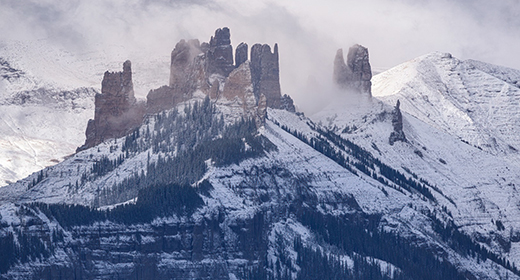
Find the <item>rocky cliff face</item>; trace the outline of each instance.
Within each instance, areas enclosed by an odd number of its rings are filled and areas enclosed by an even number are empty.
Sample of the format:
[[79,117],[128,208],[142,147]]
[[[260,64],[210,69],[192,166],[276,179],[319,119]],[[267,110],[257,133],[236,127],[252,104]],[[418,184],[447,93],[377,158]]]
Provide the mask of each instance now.
[[[217,30],[208,43],[201,43],[197,40],[182,40],[177,43],[171,54],[171,61],[169,85],[151,90],[147,96],[146,105],[136,105],[132,82],[132,75],[129,61],[125,62],[123,72],[106,72],[102,84],[102,93],[95,98],[96,111],[94,120],[88,122],[86,143],[79,150],[95,146],[106,139],[123,136],[141,123],[144,113],[152,114],[172,108],[181,102],[191,99],[196,91],[200,91],[214,101],[231,106],[237,106],[243,109],[242,117],[252,117],[256,119],[258,124],[264,123],[265,117],[257,112],[266,110],[262,107],[283,108],[294,113],[295,109],[292,99],[287,96],[282,99],[279,78],[278,48],[276,44],[272,53],[270,46],[257,44],[251,48],[251,61],[248,60],[248,45],[244,43],[238,45],[235,52],[236,64],[233,63],[233,51],[230,38],[230,30],[225,27]],[[265,100],[261,100],[262,95]]]
[[221,75],[225,77],[234,69],[233,58],[233,50],[231,45],[230,34],[230,30],[226,27],[220,29],[220,28],[215,31],[215,35],[211,37],[209,44],[209,48],[206,52],[206,58],[207,56],[206,65],[206,70],[208,77],[213,74],[217,74]]
[[168,86],[164,86],[150,91],[147,96],[147,112],[153,114],[171,108],[177,104],[190,98],[189,94],[196,90],[198,86],[196,78],[192,77],[196,72],[198,63],[194,63],[195,58],[202,53],[201,46],[197,39],[188,41],[182,40],[177,43],[171,54],[170,79]]
[[399,141],[406,142],[407,140],[403,130],[403,119],[402,114],[400,110],[400,102],[398,99],[395,107],[392,113],[392,122],[393,130],[390,135],[389,140],[389,144],[392,145],[397,141]]
[[130,131],[141,124],[144,114],[144,109],[143,105],[137,103],[134,96],[131,67],[131,62],[128,60],[123,63],[123,72],[105,72],[103,80],[101,94],[95,95],[95,115],[93,120],[89,120],[86,132],[86,143],[78,149],[81,150],[92,147],[102,142],[107,139],[124,136]]
[[[200,44],[198,40],[180,41],[172,52],[170,84],[161,88],[150,91],[147,97],[147,113],[154,113],[170,108],[183,101],[190,99],[193,93],[199,90],[214,100],[226,98],[228,103],[237,97],[244,109],[250,107],[245,100],[249,100],[248,91],[252,89],[255,106],[259,104],[260,96],[265,95],[268,108],[281,108],[281,94],[279,78],[278,48],[276,44],[272,53],[270,46],[257,44],[251,48],[251,61],[242,70],[235,72],[248,60],[248,44],[240,43],[236,48],[234,58],[230,37],[230,30],[226,27],[216,30],[209,42]],[[289,110],[295,110],[291,100],[286,99]],[[245,115],[252,115],[251,111],[247,111]]]
[[281,97],[280,104],[280,109],[282,109],[291,112],[296,112],[296,108],[293,100],[289,95],[285,94]]
[[333,79],[336,84],[345,89],[357,92],[371,94],[371,77],[372,79],[371,67],[369,61],[368,49],[360,45],[357,44],[349,48],[346,64],[345,62],[342,49],[338,49],[334,62],[334,66]]
[[263,45],[259,44],[255,44],[251,49],[251,61],[252,81],[255,95],[258,99],[261,95],[265,95],[267,99],[267,106],[276,109],[280,108],[280,104],[281,92],[279,80],[279,64],[278,47],[276,43],[272,53],[270,46],[266,44]]
[[[241,116],[236,116],[236,118],[243,117],[257,119],[256,110],[257,112],[257,102],[254,96],[251,84],[251,70],[249,61],[246,61],[237,68],[233,70],[225,81],[222,92],[218,92],[217,95],[216,102],[219,104],[225,105],[230,108],[235,107],[241,108]],[[258,124],[263,124],[265,119],[259,119]],[[219,85],[215,85],[211,88],[217,90]],[[209,97],[213,99],[213,96]]]
[[247,60],[248,60],[248,45],[245,43],[240,43],[237,47],[236,49],[235,56],[236,65],[234,66],[238,67]]
[[188,74],[194,70],[190,69],[193,67],[192,62],[196,56],[202,53],[199,41],[195,39],[187,41],[183,40],[177,43],[174,49],[171,54],[170,81],[169,86],[173,88],[180,93],[192,90],[192,88],[188,82]]

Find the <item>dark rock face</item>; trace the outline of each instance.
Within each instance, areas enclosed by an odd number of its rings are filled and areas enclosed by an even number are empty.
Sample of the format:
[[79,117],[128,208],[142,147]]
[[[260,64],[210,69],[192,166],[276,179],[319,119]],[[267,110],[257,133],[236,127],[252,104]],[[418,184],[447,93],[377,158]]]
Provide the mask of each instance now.
[[231,45],[230,36],[230,30],[226,27],[220,29],[220,28],[215,31],[215,35],[211,37],[209,44],[209,48],[206,53],[207,59],[207,67],[206,69],[208,77],[212,74],[219,74],[223,76],[228,76],[230,72],[234,69],[233,58],[233,50]]
[[251,67],[253,87],[254,94],[257,99],[257,101],[262,94],[267,98],[267,106],[276,109],[280,108],[281,92],[279,78],[279,64],[278,47],[276,43],[272,53],[270,46],[266,44],[263,45],[259,44],[254,44],[251,49]]
[[147,109],[146,107],[148,113],[155,113],[172,108],[176,104],[182,101],[182,96],[175,93],[174,88],[168,86],[164,86],[157,89],[152,90],[148,93],[147,98]]
[[200,44],[198,40],[190,40],[186,42],[185,40],[181,40],[181,41],[177,43],[174,49],[171,54],[170,82],[170,87],[180,87],[185,84],[186,80],[186,73],[192,62],[194,58],[198,55],[202,53]]
[[[264,221],[264,216],[260,213],[249,219],[239,220],[240,224],[228,226],[225,231],[220,228],[222,221],[217,217],[199,222],[191,221],[158,225],[144,224],[145,231],[128,229],[132,226],[112,224],[97,226],[73,227],[74,242],[64,241],[51,242],[54,231],[38,220],[34,219],[43,228],[36,232],[26,227],[23,232],[45,243],[60,248],[66,248],[66,258],[61,262],[45,261],[24,270],[23,266],[12,268],[20,277],[15,279],[162,279],[229,279],[229,272],[248,271],[265,265],[258,260],[267,254],[267,235],[269,229]],[[107,269],[98,265],[109,263],[113,266]],[[117,238],[116,242],[106,242],[109,237]],[[231,265],[225,258],[239,261]],[[209,263],[200,262],[204,259],[216,260]],[[169,257],[167,262],[162,259],[165,255]],[[248,279],[244,274],[240,279]],[[227,254],[224,259],[222,251]]]
[[394,130],[390,135],[389,140],[389,144],[392,145],[396,142],[398,141],[407,142],[407,140],[403,130],[403,121],[402,114],[400,111],[400,101],[398,100],[394,109],[392,113],[392,125]]
[[172,52],[171,56],[170,79],[170,86],[174,95],[177,95],[172,99],[181,99],[186,94],[195,90],[197,86],[192,81],[189,76],[193,72],[193,62],[196,57],[202,53],[199,41],[197,40],[191,40],[187,41],[181,40],[176,46]]
[[9,81],[15,80],[26,74],[23,71],[16,69],[12,67],[11,66],[8,61],[0,57],[0,78],[5,79]]
[[123,136],[136,127],[141,124],[144,114],[144,106],[137,104],[134,95],[131,68],[131,62],[127,60],[123,65],[123,72],[105,72],[103,80],[101,94],[95,95],[95,115],[94,120],[89,121],[86,132],[87,139],[84,145],[77,150],[81,150],[92,147],[110,138],[119,137]]
[[[214,99],[221,98],[222,86],[229,82],[231,72],[238,68],[248,60],[248,46],[245,42],[238,45],[235,52],[235,64],[233,64],[233,56],[229,29],[225,27],[215,31],[215,35],[211,37],[210,42],[200,44],[198,40],[180,41],[172,52],[170,82],[169,86],[150,91],[147,100],[147,113],[154,113],[171,108],[180,102],[188,100],[196,90],[200,90]],[[278,48],[276,44],[272,53],[269,45],[256,44],[251,50],[251,75],[240,75],[245,80],[239,81],[234,76],[232,83],[236,85],[240,84],[239,88],[243,90],[247,89],[247,84],[252,86],[257,105],[262,93],[267,99],[267,107],[280,108],[281,100],[281,93],[279,79]],[[238,93],[237,89],[227,90],[226,96],[243,96],[246,92]],[[219,78],[215,78],[214,74],[218,74]],[[227,89],[233,88],[230,84]]]
[[368,49],[360,45],[356,44],[349,49],[346,64],[343,55],[343,49],[338,49],[334,62],[334,67],[333,78],[334,82],[342,88],[357,92],[371,94],[371,76],[372,78],[371,67],[369,61]]
[[240,43],[237,47],[235,53],[236,68],[237,67],[238,67],[243,63],[248,60],[248,45],[245,43]]
[[147,96],[147,106],[146,111],[151,114],[172,108],[177,104],[189,98],[191,93],[196,90],[198,85],[192,76],[196,71],[196,63],[197,57],[203,53],[202,51],[200,42],[196,39],[187,41],[183,40],[177,43],[171,54],[170,79],[169,86],[165,86],[150,91]]
[[281,97],[280,108],[281,109],[291,112],[296,112],[296,108],[295,107],[294,102],[290,96],[286,94],[285,94]]
[[114,102],[118,104],[118,107],[114,106],[111,111],[115,115],[120,115],[124,111],[128,110],[136,101],[134,95],[132,77],[131,66],[131,62],[128,60],[123,63],[123,72],[111,72],[105,71],[102,83],[102,88],[101,92],[102,98],[100,95],[99,101]]

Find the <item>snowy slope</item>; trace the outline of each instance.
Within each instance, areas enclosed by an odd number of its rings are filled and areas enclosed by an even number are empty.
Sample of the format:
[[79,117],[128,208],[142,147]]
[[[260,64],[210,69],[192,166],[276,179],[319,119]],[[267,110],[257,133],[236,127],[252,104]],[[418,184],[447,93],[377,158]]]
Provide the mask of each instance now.
[[[93,116],[93,98],[96,92],[93,88],[83,87],[80,82],[76,88],[69,85],[57,85],[38,77],[34,76],[26,70],[17,66],[4,58],[0,58],[0,109],[1,113],[0,118],[0,177],[0,186],[21,179],[46,166],[53,165],[74,152],[76,147],[84,141],[85,122]],[[54,79],[59,80],[59,76]]]
[[[220,167],[210,167],[203,178],[209,181],[213,187],[204,199],[206,205],[196,213],[195,220],[209,221],[223,211],[225,218],[219,226],[226,232],[263,212],[275,222],[269,227],[268,257],[276,263],[275,236],[282,236],[290,245],[294,237],[300,236],[307,245],[337,254],[321,241],[315,233],[301,223],[293,214],[285,216],[286,207],[304,193],[306,198],[302,203],[311,205],[316,204],[316,211],[339,217],[360,211],[367,214],[382,215],[383,226],[386,230],[442,252],[443,256],[456,266],[469,271],[480,279],[494,279],[503,277],[509,272],[490,260],[478,263],[476,259],[462,256],[440,240],[432,228],[429,213],[435,212],[437,217],[449,218],[441,207],[449,203],[439,193],[434,194],[442,205],[423,199],[421,195],[383,184],[359,172],[353,173],[283,129],[288,127],[299,132],[306,137],[321,137],[317,126],[310,119],[281,110],[269,110],[269,120],[259,131],[278,148],[268,152],[262,157],[247,159],[239,163]],[[130,157],[113,171],[91,182],[83,183],[80,178],[97,161],[106,154],[115,159],[121,155],[120,149],[125,139],[118,139],[81,152],[59,164],[44,170],[45,178],[35,186],[28,189],[28,185],[36,178],[37,173],[19,182],[0,189],[0,197],[4,198],[0,203],[0,214],[14,224],[19,224],[19,217],[12,213],[13,203],[28,203],[36,201],[50,203],[78,203],[93,205],[97,194],[104,188],[111,188],[113,184],[143,169],[143,162],[157,160],[157,155],[148,150]],[[169,260],[162,265],[174,270],[187,264],[174,253],[164,254],[160,258]],[[229,249],[241,242],[232,232],[223,241]],[[157,220],[154,224],[183,224],[175,217]],[[235,258],[227,262],[246,262],[241,255],[230,252]],[[153,232],[153,225],[139,225],[141,232]],[[125,232],[116,225],[102,224],[103,228],[115,228],[119,232]],[[387,122],[381,122],[379,127],[369,133],[385,129]],[[29,269],[22,265],[16,267],[13,273]],[[105,274],[114,271],[99,263]],[[80,231],[100,230],[95,224],[92,229],[87,227]],[[393,267],[391,263],[381,262],[386,267]],[[153,122],[140,128],[153,127]],[[388,148],[378,141],[377,146]],[[348,255],[340,256],[348,261]],[[150,237],[153,244],[156,237]],[[363,140],[355,139],[364,144]]]
[[[83,122],[92,117],[93,113],[92,101],[95,91],[85,88],[67,92],[71,96],[62,98],[52,103],[38,103],[26,102],[22,104],[9,101],[0,104],[0,109],[2,113],[0,117],[0,131],[1,135],[0,142],[0,185],[15,181],[25,177],[34,172],[47,166],[56,164],[74,152],[78,145],[84,142],[84,134],[85,126]],[[45,92],[46,95],[54,94],[58,95],[65,92]],[[32,96],[35,92],[26,93]]]
[[[520,196],[517,188],[520,184],[520,165],[516,159],[518,155],[515,147],[519,142],[520,123],[518,103],[520,92],[516,82],[520,77],[520,71],[473,61],[462,62],[447,54],[433,53],[408,62],[375,76],[373,80],[373,98],[346,94],[333,104],[311,118],[319,122],[375,154],[388,164],[411,176],[415,175],[429,182],[441,191],[434,193],[440,205],[450,210],[457,224],[476,239],[484,240],[493,248],[502,252],[516,262],[520,262],[520,245],[516,237],[520,232]],[[397,100],[401,102],[407,143],[400,142],[390,145],[388,140],[392,130],[391,113]],[[497,220],[505,225],[505,229],[497,229]]]
[[400,100],[402,110],[423,121],[433,126],[494,154],[516,154],[520,140],[520,134],[516,133],[520,130],[520,85],[520,71],[488,64],[471,60],[463,61],[457,59],[446,53],[432,53],[402,64],[373,77],[373,95],[388,104],[395,105],[396,101]]
[[93,46],[86,47],[83,51],[79,50],[72,52],[55,45],[50,41],[42,39],[34,41],[16,41],[0,42],[0,56],[10,63],[13,68],[22,70],[31,79],[33,84],[23,84],[19,86],[9,85],[9,93],[24,90],[30,90],[42,87],[69,90],[84,87],[90,87],[100,91],[102,78],[105,71],[120,71],[122,63],[127,60],[132,61],[134,91],[138,97],[144,98],[149,90],[164,85],[169,79],[169,53],[145,53],[128,50],[123,44],[110,46],[108,50]]
[[94,116],[94,95],[99,91],[104,71],[119,71],[124,60],[133,59],[135,93],[142,98],[149,90],[163,85],[169,78],[168,54],[153,58],[148,54],[132,54],[127,58],[124,46],[114,46],[113,53],[107,53],[103,50],[94,50],[81,53],[72,53],[56,46],[44,39],[36,41],[12,41],[0,43],[0,128],[0,182],[0,187],[25,177],[34,172],[63,160],[63,158],[74,153],[76,149],[84,143],[86,124]]

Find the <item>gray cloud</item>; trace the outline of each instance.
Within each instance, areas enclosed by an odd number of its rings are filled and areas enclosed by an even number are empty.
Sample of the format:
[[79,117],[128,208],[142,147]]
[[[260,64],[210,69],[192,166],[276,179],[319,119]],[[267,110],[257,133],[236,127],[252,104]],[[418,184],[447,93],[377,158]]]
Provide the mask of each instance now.
[[151,58],[167,57],[176,42],[183,38],[198,38],[205,42],[217,27],[230,26],[234,46],[243,41],[251,45],[257,42],[273,44],[279,43],[283,93],[291,94],[303,110],[312,111],[317,108],[315,95],[321,96],[320,101],[332,95],[331,79],[332,63],[337,48],[347,49],[351,44],[358,43],[369,48],[372,67],[388,68],[420,55],[435,51],[451,52],[454,56],[464,59],[470,58],[520,69],[520,58],[517,54],[520,44],[520,6],[516,0],[487,1],[483,0],[460,0],[456,1],[440,0],[392,0],[343,1],[333,0],[312,1],[298,0],[270,0],[250,1],[228,0],[201,0],[197,1],[179,0],[93,0],[89,1],[29,0],[25,1],[5,0],[0,3],[0,32],[2,40],[46,38],[59,45],[72,51],[104,48],[108,53],[112,45],[125,45],[129,53],[137,51],[149,54]]

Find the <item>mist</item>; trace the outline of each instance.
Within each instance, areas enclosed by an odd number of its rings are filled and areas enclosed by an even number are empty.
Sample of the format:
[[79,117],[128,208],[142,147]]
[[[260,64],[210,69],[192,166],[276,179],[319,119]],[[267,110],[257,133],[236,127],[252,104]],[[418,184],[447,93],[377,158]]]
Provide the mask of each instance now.
[[[387,69],[421,55],[436,51],[447,52],[460,59],[474,59],[486,62],[520,69],[520,57],[517,53],[520,46],[520,6],[516,0],[491,1],[477,0],[460,0],[456,1],[440,0],[347,1],[327,0],[320,1],[284,0],[273,1],[203,0],[196,1],[180,0],[77,0],[67,1],[53,0],[34,1],[3,0],[0,4],[0,42],[12,40],[46,40],[73,53],[84,54],[94,50],[102,50],[109,55],[131,59],[138,53],[143,57],[165,60],[165,64],[169,63],[170,52],[179,40],[196,38],[207,42],[215,29],[226,26],[230,28],[233,47],[244,41],[251,46],[255,43],[279,44],[282,93],[291,95],[300,109],[307,113],[312,113],[324,106],[335,94],[332,85],[332,64],[337,49],[343,48],[346,53],[351,45],[358,43],[368,48],[372,69]],[[140,77],[139,69],[134,67],[134,77]],[[164,85],[169,81],[164,76]]]

